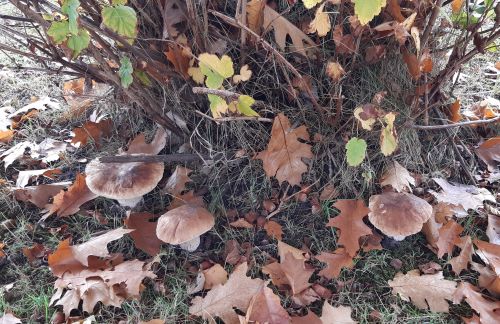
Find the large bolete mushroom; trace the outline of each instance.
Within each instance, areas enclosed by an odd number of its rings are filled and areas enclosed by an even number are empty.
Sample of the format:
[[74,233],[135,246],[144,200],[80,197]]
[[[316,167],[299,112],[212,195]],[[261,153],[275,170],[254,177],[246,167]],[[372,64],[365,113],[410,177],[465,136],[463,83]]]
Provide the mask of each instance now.
[[121,163],[101,163],[97,158],[87,164],[85,171],[87,185],[92,192],[100,196],[112,199],[117,199],[120,205],[133,208],[139,203],[143,196],[154,189],[163,176],[164,168],[164,163],[145,163],[141,162]]
[[370,222],[378,229],[385,234],[397,240],[401,240],[410,235],[415,234],[421,231],[423,225],[432,215],[432,206],[424,200],[408,193],[385,192],[384,194],[370,196],[369,207],[370,211],[368,215]]
[[180,247],[191,252],[197,249],[200,243],[200,236],[211,229],[214,225],[215,221],[213,216],[206,208],[186,204],[171,210],[161,216],[158,220],[156,231],[156,234],[159,239],[167,243],[175,245],[180,245]]

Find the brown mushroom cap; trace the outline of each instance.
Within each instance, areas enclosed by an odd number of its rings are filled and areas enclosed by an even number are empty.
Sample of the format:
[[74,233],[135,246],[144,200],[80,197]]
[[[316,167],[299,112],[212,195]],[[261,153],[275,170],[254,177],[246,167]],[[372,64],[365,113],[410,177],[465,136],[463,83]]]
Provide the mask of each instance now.
[[215,221],[213,216],[206,208],[189,205],[186,204],[171,210],[161,216],[158,220],[156,231],[157,237],[164,242],[176,245],[189,241],[197,237],[210,230],[214,225]]
[[86,181],[87,185],[92,192],[100,196],[113,199],[124,200],[139,197],[153,190],[161,179],[164,171],[164,163],[144,163],[140,162],[124,163],[102,163],[95,159],[88,163],[85,170],[86,176]]
[[388,236],[392,237],[397,240],[401,240],[410,235],[417,233],[421,230],[423,225],[432,215],[432,206],[424,200],[408,193],[404,193],[386,192],[386,193],[371,196],[369,202],[369,207],[370,211],[368,215],[370,222],[378,229]]

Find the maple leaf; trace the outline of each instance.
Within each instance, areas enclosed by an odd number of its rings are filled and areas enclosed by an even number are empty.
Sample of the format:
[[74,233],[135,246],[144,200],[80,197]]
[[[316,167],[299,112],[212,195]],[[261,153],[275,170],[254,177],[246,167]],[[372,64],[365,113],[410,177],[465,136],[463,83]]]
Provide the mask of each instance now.
[[250,304],[247,314],[246,318],[250,321],[257,323],[290,324],[290,317],[286,310],[282,307],[280,303],[280,299],[269,287],[263,286],[261,290],[254,296]]
[[491,138],[482,143],[479,147],[475,149],[475,151],[479,158],[485,162],[488,168],[488,170],[493,171],[497,169],[497,164],[496,162],[500,161],[500,136],[498,137]]
[[483,201],[487,200],[495,202],[494,196],[485,188],[480,188],[470,185],[457,184],[455,185],[448,183],[445,179],[437,178],[432,179],[444,190],[441,192],[430,191],[439,202],[444,202],[449,204],[462,206],[465,211],[470,209],[475,210],[483,206]]
[[281,260],[280,264],[282,270],[285,275],[294,295],[299,293],[307,288],[312,285],[308,282],[315,269],[306,269],[305,266],[304,260],[298,259],[295,258],[292,253],[288,252],[285,256],[284,260]]
[[309,27],[308,33],[313,33],[317,32],[318,36],[323,37],[327,35],[331,28],[330,15],[326,12],[324,12],[324,7],[326,3],[323,3],[323,4],[319,6],[317,10],[316,9],[315,18],[310,22]]
[[444,226],[439,229],[439,236],[436,245],[438,249],[438,257],[441,258],[446,254],[451,255],[456,242],[459,242],[460,238],[459,237],[463,230],[463,227],[454,221],[452,220],[447,222]]
[[152,256],[156,255],[160,252],[160,248],[163,243],[156,235],[157,221],[151,221],[157,216],[150,213],[132,213],[128,212],[127,217],[124,221],[125,226],[129,229],[133,229],[134,231],[130,233],[136,247]]
[[363,200],[338,200],[333,206],[340,210],[340,215],[330,219],[326,226],[338,228],[340,232],[338,243],[339,244],[345,247],[346,251],[349,255],[354,256],[360,248],[359,239],[361,236],[373,234],[371,230],[367,225],[363,223],[363,218],[367,216],[370,210],[366,206]]
[[452,267],[453,272],[458,276],[463,270],[467,269],[469,263],[472,262],[473,247],[471,238],[470,236],[466,236],[454,242],[458,246],[462,249],[459,255],[455,257],[450,259],[449,262]]
[[500,318],[500,301],[491,301],[483,297],[478,288],[467,282],[461,282],[456,290],[455,294],[453,296],[453,302],[458,305],[463,299],[479,314],[480,318],[480,323],[485,324],[495,324],[499,322]]
[[60,242],[57,249],[48,257],[48,264],[53,274],[60,277],[66,272],[76,273],[86,267],[91,267],[95,262],[95,258],[91,260],[91,256],[96,257],[105,258],[110,256],[107,246],[109,242],[119,239],[124,235],[135,230],[129,229],[117,228],[99,236],[95,237],[84,243],[77,245],[70,246],[70,238]]
[[286,180],[291,185],[300,185],[302,174],[307,171],[308,167],[302,160],[302,158],[312,158],[313,156],[311,149],[311,145],[300,142],[299,139],[305,140],[309,140],[309,136],[306,126],[301,126],[292,130],[289,119],[282,112],[275,118],[271,133],[271,137],[266,150],[257,154],[256,159],[262,159],[264,170],[268,177],[276,177],[280,184]]
[[344,248],[340,248],[336,250],[335,249],[334,253],[321,252],[321,254],[315,257],[318,260],[327,264],[327,267],[319,272],[319,275],[323,276],[328,279],[332,279],[336,278],[340,275],[342,268],[352,268],[354,265],[352,256],[347,253]]
[[380,186],[390,186],[398,192],[406,191],[407,190],[411,191],[410,184],[415,186],[415,180],[408,171],[408,170],[401,166],[397,161],[393,161],[387,168],[380,180]]
[[410,301],[419,308],[424,310],[429,309],[433,312],[449,312],[449,306],[446,300],[452,300],[454,294],[456,290],[456,282],[445,280],[441,271],[434,274],[426,275],[420,275],[418,269],[407,272],[407,274],[397,273],[393,280],[389,280],[388,284],[393,289],[392,292],[395,296],[399,294],[402,299],[406,301]]
[[83,204],[97,197],[97,195],[90,191],[90,190],[87,186],[85,179],[85,176],[81,174],[77,174],[76,178],[73,184],[69,187],[67,191],[60,191],[53,199],[53,203],[47,206],[48,211],[40,220],[44,220],[51,215],[55,213],[60,217],[68,216],[78,212]]
[[347,306],[342,306],[334,307],[325,301],[322,308],[322,312],[321,321],[326,324],[326,323],[333,324],[349,324],[359,323],[351,319],[352,308]]
[[264,286],[265,282],[260,279],[253,279],[245,275],[249,267],[245,262],[236,267],[225,284],[216,286],[206,294],[204,298],[197,296],[192,300],[192,304],[189,309],[189,313],[193,315],[200,316],[204,319],[211,319],[217,317],[221,318],[226,324],[239,324],[238,317],[233,307],[246,312],[252,299]]

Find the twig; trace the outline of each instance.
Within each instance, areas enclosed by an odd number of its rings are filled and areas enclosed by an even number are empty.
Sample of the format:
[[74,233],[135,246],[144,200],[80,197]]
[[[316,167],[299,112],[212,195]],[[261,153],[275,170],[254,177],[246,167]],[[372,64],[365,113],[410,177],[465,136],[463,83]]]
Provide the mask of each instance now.
[[425,30],[421,39],[421,48],[424,49],[426,48],[427,44],[429,38],[437,18],[438,18],[440,10],[443,4],[444,0],[438,0],[433,9],[431,16],[428,21],[427,26]]
[[245,116],[231,117],[214,118],[201,112],[197,110],[196,113],[200,115],[217,123],[223,122],[238,121],[252,121],[265,122],[272,123],[275,121],[272,119],[260,117]]
[[422,130],[436,130],[447,129],[451,128],[464,126],[479,125],[494,123],[500,120],[500,116],[498,116],[491,119],[483,120],[469,121],[451,124],[437,125],[431,125],[427,126],[421,125],[417,125],[413,124],[409,126],[412,128]]
[[213,89],[201,87],[193,87],[192,89],[193,93],[198,94],[211,94],[220,96],[225,98],[231,101],[233,100],[237,100],[241,95],[238,93],[226,90]]
[[103,157],[99,158],[99,162],[104,163],[124,163],[141,162],[145,163],[172,162],[187,162],[198,161],[204,159],[211,159],[211,157],[206,156],[202,156],[195,154],[182,153],[182,154],[155,155],[125,155],[111,156]]

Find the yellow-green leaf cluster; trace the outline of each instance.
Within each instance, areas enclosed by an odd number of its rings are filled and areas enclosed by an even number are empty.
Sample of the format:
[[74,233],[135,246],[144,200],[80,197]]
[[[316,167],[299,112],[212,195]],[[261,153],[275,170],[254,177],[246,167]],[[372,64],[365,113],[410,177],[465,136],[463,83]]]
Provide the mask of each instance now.
[[386,0],[354,0],[354,7],[355,13],[358,18],[359,22],[363,25],[368,23],[376,16],[381,12],[382,8],[386,6]]

